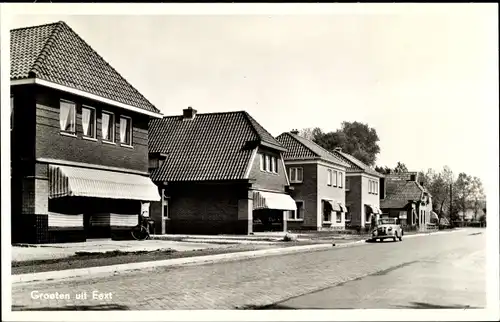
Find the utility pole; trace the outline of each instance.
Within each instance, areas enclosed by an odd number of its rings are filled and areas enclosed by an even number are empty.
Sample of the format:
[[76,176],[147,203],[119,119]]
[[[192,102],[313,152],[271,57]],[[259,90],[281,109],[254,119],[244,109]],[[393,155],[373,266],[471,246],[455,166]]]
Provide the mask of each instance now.
[[450,192],[450,225],[452,221],[452,183],[450,183],[450,190],[449,188]]

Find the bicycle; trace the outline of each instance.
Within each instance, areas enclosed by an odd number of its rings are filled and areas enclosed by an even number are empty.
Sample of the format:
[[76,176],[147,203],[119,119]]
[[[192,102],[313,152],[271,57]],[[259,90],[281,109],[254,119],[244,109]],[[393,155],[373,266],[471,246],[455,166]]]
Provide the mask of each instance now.
[[131,233],[132,237],[136,240],[142,241],[150,238],[150,235],[148,227],[148,222],[147,220],[144,216],[140,215],[140,223],[132,228]]

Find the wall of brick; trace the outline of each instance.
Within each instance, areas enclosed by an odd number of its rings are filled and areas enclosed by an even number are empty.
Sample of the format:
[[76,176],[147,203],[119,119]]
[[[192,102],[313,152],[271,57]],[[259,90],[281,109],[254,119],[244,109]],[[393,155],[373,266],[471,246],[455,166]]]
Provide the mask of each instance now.
[[179,234],[219,234],[224,233],[231,234],[246,234],[248,227],[248,220],[239,218],[238,214],[239,206],[239,200],[248,198],[248,190],[244,185],[238,186],[235,184],[230,185],[220,184],[189,184],[177,185],[173,184],[168,186],[170,220],[166,222],[166,233]]
[[[366,204],[372,205],[379,208],[380,208],[380,198],[379,194],[377,194],[369,193],[369,181],[372,180],[379,182],[379,180],[377,177],[371,176],[364,174],[362,177],[362,208],[361,206],[362,212],[362,225],[366,225],[366,207],[363,206]],[[380,188],[379,191],[380,193]]]
[[[325,228],[330,227],[339,229],[345,227],[345,213],[341,213],[341,222],[339,223],[336,222],[336,215],[334,211],[332,214],[332,220],[331,224],[323,224],[323,215],[321,212],[321,200],[332,200],[336,202],[340,202],[346,205],[345,188],[345,169],[328,165],[320,164],[318,166],[317,195],[318,201],[317,208],[318,206],[318,213],[320,213],[321,225],[322,226],[318,225],[318,227]],[[333,186],[333,181],[331,186],[327,185],[328,170],[341,171],[343,180],[341,188]]]
[[301,167],[303,170],[303,181],[300,183],[290,183],[290,186],[294,189],[289,193],[295,201],[304,201],[304,217],[303,221],[288,221],[287,226],[289,230],[310,229],[317,229],[317,187],[318,189],[317,181],[318,175],[317,164],[290,164],[286,164],[287,173],[289,173],[291,167]]
[[[147,125],[149,117],[110,106],[76,96],[45,88],[37,88],[36,97],[36,157],[57,159],[110,166],[142,171],[146,172],[148,168],[148,130]],[[60,134],[59,117],[59,112],[60,98],[76,103],[77,108],[76,123],[76,138]],[[81,110],[83,104],[96,108],[97,120],[96,141],[83,139],[83,132]],[[102,109],[115,113],[115,144],[102,143],[101,122],[101,115]],[[121,146],[119,142],[119,129],[120,115],[132,117],[133,133],[132,142],[133,148]]]
[[[277,151],[263,147],[259,147],[257,153],[253,162],[249,177],[256,180],[254,184],[254,189],[258,189],[271,190],[280,192],[284,192],[287,184],[287,180],[285,171],[281,157],[281,154]],[[278,174],[262,171],[260,169],[260,153],[265,153],[275,157],[278,159]]]
[[346,191],[346,204],[349,208],[349,215],[351,218],[351,227],[362,227],[362,214],[363,216],[362,197],[363,189],[361,179],[362,179],[361,174],[347,174],[347,178],[349,178],[350,183],[350,187],[349,191]]

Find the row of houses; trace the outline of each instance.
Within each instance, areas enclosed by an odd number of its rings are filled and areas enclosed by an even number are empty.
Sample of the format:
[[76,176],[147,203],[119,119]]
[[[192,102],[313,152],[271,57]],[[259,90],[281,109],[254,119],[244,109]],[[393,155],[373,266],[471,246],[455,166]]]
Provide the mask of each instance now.
[[348,227],[366,227],[373,216],[385,214],[399,218],[403,224],[421,229],[430,221],[432,207],[431,196],[419,182],[416,173],[382,175],[340,149],[330,152],[292,130],[274,137],[245,111],[218,113],[199,113],[189,106],[176,116],[165,116],[114,69],[63,21],[44,25],[10,30],[11,90],[11,216],[13,242],[37,243],[83,241],[94,238],[128,238],[131,227],[137,225],[140,212],[155,221],[155,234],[249,234],[260,231],[313,230],[344,229]]

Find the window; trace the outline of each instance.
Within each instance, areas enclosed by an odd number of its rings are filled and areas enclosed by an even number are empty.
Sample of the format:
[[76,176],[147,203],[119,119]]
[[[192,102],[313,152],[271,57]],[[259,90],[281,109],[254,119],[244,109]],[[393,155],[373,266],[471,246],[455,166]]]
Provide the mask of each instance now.
[[148,168],[151,170],[149,171],[159,168],[159,159],[157,158],[150,157],[149,160],[149,164]]
[[328,201],[324,200],[322,200],[322,204],[323,222],[326,223],[330,223],[331,221],[331,216],[332,212],[331,205]]
[[12,94],[10,97],[10,113],[11,111],[10,118],[10,128],[12,131],[13,127],[14,109],[14,97]]
[[114,114],[107,112],[102,112],[102,137],[103,141],[112,142],[114,142],[115,128]]
[[167,196],[166,195],[165,190],[162,191],[162,195],[163,213],[163,218],[165,219],[169,219],[169,201]]
[[96,113],[94,108],[84,106],[83,108],[82,106],[82,120],[83,136],[86,137],[91,138],[95,138],[96,136]]
[[290,182],[297,183],[299,183],[303,181],[303,169],[300,167],[293,167],[289,169],[290,173]]
[[304,210],[304,202],[302,201],[296,201],[296,203],[297,211],[289,211],[289,215],[288,219],[293,220],[303,220]]
[[338,211],[336,213],[336,223],[341,223],[342,221],[342,213]]
[[346,177],[345,182],[345,189],[346,191],[350,190],[350,179]]
[[378,194],[379,192],[379,185],[377,181],[374,181],[375,189],[375,194]]
[[327,185],[330,186],[332,185],[332,170],[328,169],[327,172]]
[[338,187],[341,188],[343,187],[343,173],[339,171],[338,174]]
[[278,161],[277,157],[266,154],[260,154],[260,170],[266,172],[274,173],[278,173]]
[[76,107],[75,103],[67,101],[62,101],[61,99],[60,104],[60,118],[59,116],[60,124],[60,129],[62,133],[76,134]]
[[132,119],[129,117],[121,116],[120,119],[120,143],[124,145],[132,146]]
[[333,171],[333,186],[336,187],[337,187],[337,171]]

